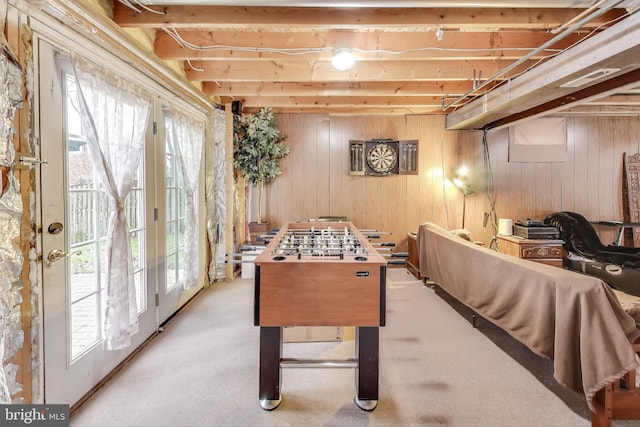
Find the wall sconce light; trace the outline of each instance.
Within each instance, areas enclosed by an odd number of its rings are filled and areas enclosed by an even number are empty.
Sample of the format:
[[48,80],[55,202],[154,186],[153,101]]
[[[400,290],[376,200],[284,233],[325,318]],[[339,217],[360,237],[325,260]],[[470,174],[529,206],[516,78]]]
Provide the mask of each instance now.
[[344,71],[349,69],[355,64],[355,59],[353,55],[350,50],[345,48],[340,49],[336,50],[332,59],[332,64],[334,68],[340,71]]

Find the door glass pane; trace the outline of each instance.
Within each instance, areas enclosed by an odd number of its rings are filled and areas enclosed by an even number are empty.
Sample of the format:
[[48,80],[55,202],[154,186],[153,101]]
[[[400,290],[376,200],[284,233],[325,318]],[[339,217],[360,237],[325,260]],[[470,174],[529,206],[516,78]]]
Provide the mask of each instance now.
[[[68,73],[65,80],[67,97],[66,108],[67,127],[66,150],[67,192],[66,221],[69,231],[69,240],[67,249],[69,266],[68,312],[70,316],[69,325],[70,360],[74,361],[102,342],[102,324],[104,317],[106,288],[106,241],[111,213],[109,199],[95,172],[86,140],[82,133],[76,99],[77,93],[74,76]],[[144,192],[144,164],[140,163],[132,191],[125,200],[125,211],[130,229],[130,239],[134,270],[138,313],[146,310],[146,245],[145,238],[146,234]]]
[[[181,249],[178,254],[178,261],[179,265],[185,265],[185,254],[184,250]],[[181,283],[185,278],[185,273],[184,268],[180,268],[178,271],[178,279]]]
[[168,222],[174,222],[177,216],[176,213],[176,191],[175,187],[171,187],[167,186],[166,193],[166,218]]
[[167,288],[172,289],[176,286],[178,282],[176,268],[177,270],[177,256],[174,252],[173,254],[167,255],[167,270],[166,274],[167,278]]
[[180,285],[184,279],[184,241],[186,193],[182,184],[182,173],[176,155],[175,141],[173,140],[170,120],[165,116],[166,141],[165,158],[165,181],[166,217],[165,221],[167,257],[167,269],[166,273],[167,281],[167,294]]
[[170,221],[172,222],[167,222],[166,227],[166,233],[167,237],[166,241],[167,251],[168,254],[175,254],[177,250],[176,227],[175,221]]
[[71,352],[73,361],[78,357],[98,343],[100,338],[100,330],[98,322],[100,315],[98,294],[93,293],[75,302],[71,305],[71,331],[73,339]]

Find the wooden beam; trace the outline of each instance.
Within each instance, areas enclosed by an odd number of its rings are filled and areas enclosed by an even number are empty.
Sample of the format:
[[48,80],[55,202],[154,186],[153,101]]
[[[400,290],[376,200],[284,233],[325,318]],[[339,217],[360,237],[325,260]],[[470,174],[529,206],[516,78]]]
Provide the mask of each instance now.
[[[591,72],[610,67],[629,71],[640,68],[640,14],[635,14],[607,30],[597,34],[560,55],[531,70],[524,75],[514,79],[484,96],[476,98],[447,116],[446,128],[452,130],[486,128],[496,122],[503,123],[507,120],[512,120],[521,112],[525,114],[532,114],[534,110],[540,112],[539,106],[546,105],[550,107],[556,101],[575,94],[576,89],[565,84]],[[600,97],[614,93],[615,87],[608,93],[601,93]],[[574,103],[569,99],[564,99],[565,104]],[[596,99],[596,93],[591,93],[592,99]],[[613,81],[621,82],[621,80],[609,79]],[[589,101],[582,97],[583,102]],[[640,78],[636,78],[636,85]]]
[[589,106],[640,106],[640,94],[630,94],[626,95],[622,94],[615,94],[617,95],[612,95],[593,100],[588,103]]
[[[552,38],[553,34],[538,31],[526,32],[521,31],[489,32],[464,32],[454,31],[446,32],[439,42],[433,32],[331,32],[327,31],[309,32],[282,32],[198,31],[176,30],[177,36],[172,36],[163,31],[157,31],[153,50],[161,59],[224,59],[229,61],[253,59],[277,60],[298,58],[302,60],[308,59],[311,55],[329,60],[336,48],[346,47],[353,49],[357,59],[374,60],[415,60],[440,58],[459,59],[471,57],[512,59],[521,57],[545,43]],[[553,46],[554,50],[538,56],[548,55],[577,43],[584,35],[572,34]],[[185,43],[179,44],[174,37],[182,39]],[[289,52],[276,52],[279,48]]]
[[[440,115],[444,114],[439,107],[420,106],[402,107],[346,107],[342,106],[320,107],[276,107],[272,108],[274,113],[283,114],[318,114],[341,115],[355,115],[359,116],[366,115],[422,115],[426,114],[433,115]],[[247,113],[258,111],[258,108],[246,108],[243,110]]]
[[505,117],[494,121],[488,124],[485,128],[493,128],[502,127],[527,118],[534,117],[550,112],[561,111],[569,108],[582,102],[589,102],[596,99],[604,94],[611,94],[625,86],[636,85],[640,78],[640,69],[636,69],[626,73],[615,77],[600,83],[557,98],[543,104],[537,105],[531,108]]
[[[185,65],[186,76],[191,81],[229,81],[233,82],[246,81],[286,82],[303,81],[319,82],[340,81],[384,81],[468,80],[472,78],[475,70],[485,76],[493,75],[512,63],[512,61],[500,60],[448,61],[397,61],[389,63],[379,61],[357,62],[352,69],[345,71],[336,71],[328,61],[310,61],[306,63],[298,61],[262,61],[256,62],[242,61],[238,62],[206,61],[197,60]],[[522,68],[516,68],[504,77],[514,76],[528,65],[532,65],[533,61],[525,63]]]
[[586,104],[582,105],[578,105],[565,110],[561,110],[560,114],[564,116],[568,115],[577,116],[636,116],[640,115],[640,105],[636,106],[612,105],[599,105]]
[[[23,333],[23,343],[9,359],[0,361],[0,364],[16,364],[15,382],[21,386],[11,397],[12,402],[33,403],[33,369],[32,326],[33,315],[32,294],[37,287],[37,283],[31,281],[35,274],[32,270],[33,265],[29,256],[33,244],[31,217],[34,215],[32,201],[35,196],[35,171],[31,169],[13,169],[7,172],[3,166],[0,170],[3,173],[13,173],[19,184],[19,195],[23,209],[20,219],[20,230],[13,242],[14,248],[22,253],[24,261],[16,278],[9,274],[6,279],[18,279],[21,283],[20,295],[23,301],[16,301],[16,308],[19,312],[19,325]],[[6,26],[1,29],[2,38],[10,52],[15,56],[24,73],[31,59],[31,35],[28,25],[29,17],[13,6],[7,7],[2,11]],[[8,140],[3,140],[3,144],[12,144],[16,152],[32,154],[29,135],[31,130],[31,112],[33,107],[26,85],[26,79],[22,79],[23,84],[17,89],[25,103],[14,112],[14,117],[7,115],[3,120],[13,121],[15,132],[7,134]]]
[[380,96],[453,96],[462,95],[472,88],[472,83],[468,81],[416,82],[401,81],[389,82],[375,81],[373,82],[307,82],[303,83],[291,82],[281,82],[277,83],[265,82],[222,82],[218,84],[214,82],[203,82],[203,92],[210,96],[232,96],[236,97],[251,96]]
[[[117,1],[114,4],[114,21],[123,27],[168,28],[240,28],[247,29],[259,27],[263,29],[274,28],[287,29],[310,28],[317,30],[325,28],[348,29],[407,29],[466,28],[511,28],[552,29],[567,22],[580,13],[584,9],[554,8],[377,8],[272,7],[218,6],[156,6],[155,9],[164,13],[158,14],[143,10],[139,13]],[[617,9],[609,12],[587,24],[589,28],[604,24],[625,14],[625,10]]]
[[331,97],[311,96],[285,96],[279,97],[265,96],[243,98],[243,106],[247,108],[264,106],[267,107],[365,107],[409,107],[413,106],[432,107],[439,108],[441,105],[441,97],[435,96],[412,96],[396,97],[378,96],[374,97],[368,96],[335,96]]

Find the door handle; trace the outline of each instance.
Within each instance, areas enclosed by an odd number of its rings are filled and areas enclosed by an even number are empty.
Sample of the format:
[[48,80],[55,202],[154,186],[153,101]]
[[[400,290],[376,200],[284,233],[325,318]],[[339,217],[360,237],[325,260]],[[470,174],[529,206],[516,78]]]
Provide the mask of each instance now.
[[80,254],[80,251],[75,251],[68,253],[60,249],[54,249],[49,252],[47,256],[48,264],[49,265],[52,263],[64,258],[75,255]]

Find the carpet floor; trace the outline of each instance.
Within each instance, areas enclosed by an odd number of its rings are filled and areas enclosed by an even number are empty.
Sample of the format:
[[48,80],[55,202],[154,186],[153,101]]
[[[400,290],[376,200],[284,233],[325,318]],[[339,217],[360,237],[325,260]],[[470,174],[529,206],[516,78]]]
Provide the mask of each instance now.
[[[367,413],[355,406],[355,375],[353,369],[284,369],[282,376],[282,403],[275,411],[262,411],[258,402],[259,328],[253,326],[253,281],[246,279],[214,284],[203,292],[166,326],[165,331],[153,339],[130,361],[72,415],[71,426],[429,426],[590,426],[590,414],[583,396],[559,385],[553,378],[551,361],[541,358],[481,317],[474,329],[471,324],[471,312],[437,287],[430,287],[415,279],[404,268],[388,270],[387,295],[387,325],[380,330],[380,374],[378,407]],[[354,339],[338,342],[284,343],[284,357],[348,358],[354,355]],[[639,426],[639,421],[615,421],[614,426]]]

